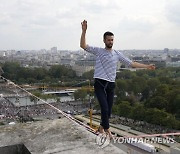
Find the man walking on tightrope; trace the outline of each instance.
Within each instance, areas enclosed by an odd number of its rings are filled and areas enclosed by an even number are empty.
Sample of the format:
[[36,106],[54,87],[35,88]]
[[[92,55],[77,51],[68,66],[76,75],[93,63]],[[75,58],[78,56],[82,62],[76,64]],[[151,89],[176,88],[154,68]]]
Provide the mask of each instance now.
[[80,47],[87,51],[88,52],[93,54],[96,56],[96,60],[94,76],[95,81],[94,82],[94,88],[96,96],[100,105],[101,111],[101,120],[100,125],[98,130],[101,134],[105,132],[110,136],[108,137],[112,138],[112,135],[110,130],[109,129],[109,120],[111,113],[113,102],[114,94],[115,82],[116,74],[117,62],[120,61],[125,64],[132,67],[139,68],[155,69],[155,65],[146,65],[131,61],[130,59],[126,57],[120,52],[113,49],[112,49],[114,38],[114,34],[110,32],[106,32],[105,31],[103,40],[105,44],[105,48],[95,47],[90,46],[86,44],[86,39],[87,21],[84,20],[81,24],[82,26],[82,32],[80,42]]

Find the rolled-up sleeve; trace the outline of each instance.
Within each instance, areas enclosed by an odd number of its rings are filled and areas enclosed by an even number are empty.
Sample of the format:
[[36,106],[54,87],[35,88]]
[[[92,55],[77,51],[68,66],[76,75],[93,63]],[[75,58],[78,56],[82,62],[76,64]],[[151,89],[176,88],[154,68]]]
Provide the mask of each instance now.
[[99,54],[99,50],[100,48],[87,45],[87,48],[84,50],[86,51],[93,54],[97,56]]
[[120,61],[124,64],[128,66],[131,66],[133,62],[132,60],[131,60],[119,51],[117,51],[119,59],[119,61]]

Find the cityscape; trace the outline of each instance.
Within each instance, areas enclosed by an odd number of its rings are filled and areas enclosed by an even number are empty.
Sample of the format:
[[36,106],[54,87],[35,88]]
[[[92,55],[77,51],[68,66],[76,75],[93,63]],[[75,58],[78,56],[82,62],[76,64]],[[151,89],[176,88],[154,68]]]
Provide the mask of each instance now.
[[[49,50],[44,49],[38,50],[22,50],[18,51],[14,50],[10,50],[4,51],[0,50],[0,63],[8,62],[19,62],[22,67],[28,67],[32,68],[43,67],[48,69],[50,66],[55,65],[64,65],[68,67],[72,67],[72,69],[76,72],[77,76],[82,76],[82,74],[91,70],[94,69],[95,59],[94,55],[88,53],[82,50],[75,51],[65,50],[58,50],[57,47],[53,47]],[[129,50],[120,50],[121,52],[132,60],[146,64],[155,64],[157,68],[158,67],[180,67],[180,49],[171,49],[165,48],[162,50]],[[118,67],[118,69],[122,67],[126,67],[127,66],[122,66],[119,62]]]
[[[27,68],[31,70],[41,68],[48,70],[53,69],[50,67],[59,66],[63,66],[64,68],[71,69],[76,73],[75,78],[70,81],[76,80],[76,85],[74,88],[69,81],[63,80],[71,85],[67,88],[57,84],[56,87],[52,87],[51,83],[38,82],[30,84],[26,82],[20,87],[4,77],[1,77],[0,84],[0,100],[1,104],[0,113],[1,126],[5,125],[6,127],[20,123],[36,122],[41,121],[46,119],[50,120],[61,119],[62,117],[58,110],[61,109],[65,114],[70,115],[79,120],[89,123],[89,112],[92,107],[93,119],[93,126],[98,123],[100,111],[96,102],[94,104],[95,98],[93,92],[89,93],[93,88],[91,79],[85,78],[83,82],[84,74],[85,74],[94,70],[95,62],[95,56],[82,50],[75,51],[65,50],[58,50],[57,47],[53,47],[49,50],[43,49],[39,51],[17,50],[19,51],[14,50],[0,51],[1,74],[3,75],[8,68],[3,69],[3,64],[9,63],[11,65],[18,63],[20,68]],[[180,66],[180,49],[171,49],[165,48],[162,50],[121,50],[121,52],[132,60],[135,61],[146,64],[155,64],[157,70],[172,68],[178,73],[178,69]],[[113,116],[111,119],[111,127],[120,128],[113,131],[118,134],[123,134],[127,132],[134,134],[138,132],[145,132],[149,134],[174,133],[178,130],[158,125],[119,116],[114,112]],[[169,142],[167,143],[158,143],[159,138],[154,139],[143,138],[152,143],[145,145],[139,145],[139,149],[118,144],[118,139],[114,140],[114,145],[122,150],[134,153],[136,152],[143,153],[170,153],[168,152],[176,149],[172,149],[171,144],[177,145],[176,141],[179,141],[178,136],[174,136],[174,142],[170,144],[171,140],[167,138],[163,139],[163,142]],[[138,69],[128,67],[118,62],[117,72],[121,74],[125,71],[136,72],[138,73]],[[135,99],[141,100],[144,96],[137,95]],[[126,98],[131,97],[130,92],[126,92]],[[116,97],[119,98],[123,94],[117,93]],[[152,147],[153,140],[154,140],[156,140]],[[18,147],[25,145],[16,145]],[[77,82],[77,81],[78,78],[82,78]],[[84,90],[83,83],[86,87]],[[82,90],[78,89],[82,87]],[[134,144],[135,148],[137,145]],[[61,80],[60,76],[59,80]]]

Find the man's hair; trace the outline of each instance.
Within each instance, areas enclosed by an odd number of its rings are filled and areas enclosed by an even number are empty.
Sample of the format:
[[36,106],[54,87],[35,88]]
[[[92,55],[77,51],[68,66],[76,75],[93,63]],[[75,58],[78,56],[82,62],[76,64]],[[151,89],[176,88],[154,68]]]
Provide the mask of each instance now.
[[115,35],[111,32],[108,31],[104,33],[103,38],[106,39],[106,36],[113,36]]

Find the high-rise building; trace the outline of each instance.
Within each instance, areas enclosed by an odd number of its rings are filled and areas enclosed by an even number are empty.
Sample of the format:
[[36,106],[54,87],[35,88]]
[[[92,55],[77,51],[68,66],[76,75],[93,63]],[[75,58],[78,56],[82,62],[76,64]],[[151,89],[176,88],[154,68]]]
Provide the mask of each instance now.
[[6,52],[4,50],[3,55],[4,58],[6,56]]
[[57,53],[57,47],[52,47],[51,50],[52,53]]
[[168,48],[164,48],[164,54],[165,52],[168,56],[169,52],[169,49]]

